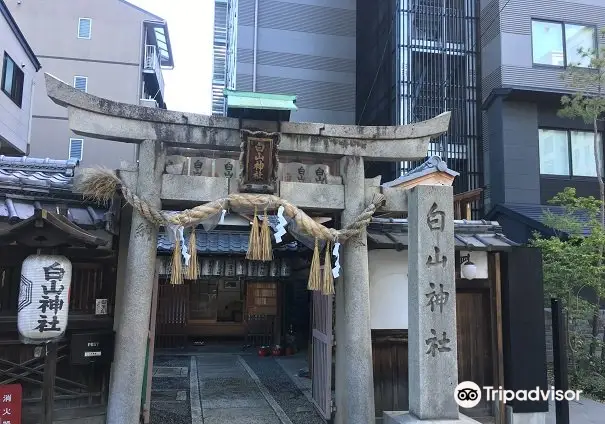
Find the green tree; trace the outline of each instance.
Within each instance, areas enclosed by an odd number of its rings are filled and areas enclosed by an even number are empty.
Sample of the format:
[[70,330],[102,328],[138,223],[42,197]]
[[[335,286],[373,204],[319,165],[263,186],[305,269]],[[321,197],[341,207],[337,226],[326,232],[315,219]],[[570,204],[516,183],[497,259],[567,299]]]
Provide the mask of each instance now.
[[[562,207],[562,214],[545,213],[545,224],[556,232],[553,237],[544,237],[536,233],[531,244],[542,249],[545,294],[547,298],[554,297],[561,299],[566,312],[569,338],[570,374],[577,387],[590,391],[593,386],[599,388],[592,391],[602,399],[605,395],[605,377],[601,373],[605,362],[594,355],[599,344],[595,336],[587,337],[581,324],[590,320],[599,301],[595,304],[580,298],[580,292],[590,286],[596,293],[598,299],[605,297],[605,264],[602,257],[601,246],[605,245],[605,237],[600,214],[602,202],[594,197],[577,197],[575,188],[567,188],[556,196],[548,203]],[[588,387],[586,381],[593,382]],[[594,383],[595,377],[599,383]]]
[[[567,87],[574,93],[561,97],[562,109],[558,112],[561,116],[574,119],[581,118],[586,123],[592,126],[594,137],[593,150],[600,195],[600,222],[601,230],[605,229],[605,184],[603,180],[603,168],[599,130],[599,122],[605,118],[605,47],[602,46],[596,49],[579,49],[580,62],[569,66],[563,76]],[[592,322],[592,332],[595,341],[599,331],[600,311],[599,306],[601,302],[597,302],[594,307]],[[599,251],[601,262],[605,248],[605,243],[594,247]],[[592,353],[596,353],[596,343],[594,340],[590,348]],[[601,359],[605,361],[605,348],[601,353]],[[605,36],[605,29],[602,34]]]

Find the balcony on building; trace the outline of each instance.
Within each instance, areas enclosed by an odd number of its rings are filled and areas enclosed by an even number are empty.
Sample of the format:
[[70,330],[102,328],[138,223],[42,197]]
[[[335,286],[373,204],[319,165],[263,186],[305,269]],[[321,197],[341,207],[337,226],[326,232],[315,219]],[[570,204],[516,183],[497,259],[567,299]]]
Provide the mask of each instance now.
[[163,72],[164,69],[172,69],[174,65],[172,52],[168,30],[167,23],[160,21],[148,21],[144,23],[144,34],[143,57],[142,72],[143,76],[142,81],[142,92],[140,104],[144,106],[161,108],[166,109]]

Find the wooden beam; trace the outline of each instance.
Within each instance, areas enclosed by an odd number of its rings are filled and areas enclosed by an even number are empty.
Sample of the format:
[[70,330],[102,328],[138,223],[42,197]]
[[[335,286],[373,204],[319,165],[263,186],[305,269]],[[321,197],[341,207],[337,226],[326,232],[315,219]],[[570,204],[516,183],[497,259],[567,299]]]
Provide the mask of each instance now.
[[[74,132],[87,137],[133,143],[139,143],[143,140],[158,140],[175,147],[191,147],[216,150],[239,151],[241,122],[234,118],[207,116],[152,108],[115,102],[82,92],[46,73],[47,94],[56,104],[68,108],[69,126]],[[344,156],[349,155],[389,161],[425,158],[430,140],[447,132],[451,116],[449,111],[429,120],[404,126],[364,126],[282,122],[280,126],[281,137],[280,152],[306,153],[321,155]]]
[[482,192],[483,192],[483,188],[478,188],[473,190],[461,193],[454,195],[454,202],[459,202],[463,200],[467,200],[472,201],[477,200],[479,199]]

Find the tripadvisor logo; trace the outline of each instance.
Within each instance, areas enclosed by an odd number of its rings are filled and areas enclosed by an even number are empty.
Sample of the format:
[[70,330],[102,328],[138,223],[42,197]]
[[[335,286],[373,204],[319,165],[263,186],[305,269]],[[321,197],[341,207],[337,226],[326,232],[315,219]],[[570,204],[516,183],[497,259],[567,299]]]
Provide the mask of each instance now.
[[559,390],[552,386],[548,389],[544,390],[537,388],[530,390],[506,390],[501,387],[497,388],[490,386],[486,386],[481,389],[476,383],[469,381],[459,383],[455,390],[455,400],[458,405],[463,408],[473,408],[479,404],[485,394],[485,401],[500,401],[504,403],[512,401],[550,401],[573,400],[578,401],[582,392],[581,390]]

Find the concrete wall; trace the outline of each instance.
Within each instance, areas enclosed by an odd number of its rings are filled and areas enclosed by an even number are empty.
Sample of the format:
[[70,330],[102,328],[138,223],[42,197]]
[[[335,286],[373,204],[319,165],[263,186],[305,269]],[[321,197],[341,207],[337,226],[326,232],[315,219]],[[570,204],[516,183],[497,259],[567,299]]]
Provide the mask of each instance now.
[[[368,252],[370,291],[370,316],[372,329],[408,329],[408,250],[398,251],[391,249],[376,249]],[[471,252],[471,260],[477,267],[477,279],[488,279],[487,252]],[[464,256],[470,252],[461,251],[460,254]]]
[[[311,122],[323,122],[337,124],[355,124],[355,86],[356,30],[355,0],[258,0],[258,31],[256,77],[256,91],[261,92],[296,95],[299,110],[292,114],[292,121]],[[254,75],[254,32],[255,0],[239,0],[236,78],[236,89],[243,91],[252,91]]]
[[388,250],[372,250],[368,252],[370,288],[370,316],[372,329],[408,329],[408,251]]
[[[26,52],[2,15],[0,15],[0,77],[3,70],[3,59],[5,51],[10,56],[24,73],[24,84],[21,108],[4,93],[0,91],[0,148],[8,154],[25,154],[29,140],[30,118],[32,98],[34,87],[33,83],[36,73],[34,65],[30,60]],[[7,148],[6,143],[11,144]]]
[[489,155],[489,163],[490,173],[488,183],[490,187],[490,199],[492,204],[505,203],[521,203],[540,204],[539,154],[538,133],[538,107],[535,103],[505,101],[498,97],[490,106],[488,110],[488,133],[490,150]]
[[[533,66],[531,22],[532,18],[582,24],[596,26],[599,30],[605,27],[605,3],[601,0],[516,0],[509,3],[502,9],[502,0],[481,0],[481,9],[482,59],[483,99],[487,97],[493,89],[502,86],[537,89],[557,92],[565,89],[565,84],[560,78],[563,68]],[[498,15],[500,8],[502,12]]]
[[[22,0],[19,5],[17,0],[8,0],[7,4],[42,64],[43,70],[70,84],[76,75],[88,77],[88,93],[116,101],[138,104],[141,90],[142,36],[143,20],[157,20],[154,16],[119,0]],[[33,112],[31,156],[67,159],[69,152],[69,137],[77,137],[68,128],[66,109],[54,105],[45,94],[43,78],[43,72],[39,72],[36,82],[41,94],[35,97]],[[88,139],[84,139],[82,165],[89,166],[99,164],[118,169],[121,160],[134,161],[135,149],[133,145]],[[91,39],[78,39],[78,18],[92,18]]]

